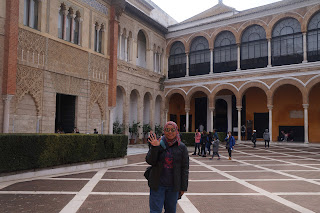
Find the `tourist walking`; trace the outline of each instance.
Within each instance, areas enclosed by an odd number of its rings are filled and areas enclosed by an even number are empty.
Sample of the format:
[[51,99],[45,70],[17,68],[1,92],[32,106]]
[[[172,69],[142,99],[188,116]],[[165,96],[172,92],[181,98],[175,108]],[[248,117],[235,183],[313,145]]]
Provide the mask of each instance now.
[[207,133],[204,129],[201,136],[201,142],[200,140],[201,146],[201,155],[202,157],[206,157],[206,145],[208,140]]
[[195,136],[195,150],[193,154],[191,155],[196,155],[196,151],[198,150],[198,155],[200,155],[200,147],[201,133],[197,130],[199,129],[196,129]]
[[251,139],[254,145],[252,146],[255,147],[256,147],[256,141],[257,137],[256,134],[256,130],[253,130],[252,138]]
[[269,149],[270,135],[268,130],[267,128],[263,134],[263,138],[265,141],[265,147],[266,149],[267,144]]
[[165,212],[175,213],[176,211],[177,200],[184,194],[188,187],[189,165],[189,157],[187,147],[181,142],[178,130],[178,127],[175,122],[169,120],[164,127],[164,136],[158,139],[154,133],[148,139],[152,146],[146,157],[146,162],[152,166],[149,175],[147,177],[148,181],[148,185],[150,188],[149,205],[150,209],[150,213],[161,213],[164,206]]
[[226,143],[227,141],[226,146],[227,151],[228,149],[229,159],[230,161],[232,158],[232,152],[234,149],[235,144],[235,140],[233,136],[232,135],[231,131],[229,131],[227,137],[225,139]]
[[[213,153],[211,158],[209,159],[212,160],[216,154],[218,156],[218,160],[220,160],[220,156],[218,152],[219,152],[219,146],[220,142],[219,139],[214,137],[214,139],[212,143],[213,147],[212,151]],[[215,134],[215,129],[214,132]]]
[[208,152],[209,156],[211,153],[211,146],[213,139],[212,131],[211,133],[209,130],[209,132],[206,144],[206,148]]

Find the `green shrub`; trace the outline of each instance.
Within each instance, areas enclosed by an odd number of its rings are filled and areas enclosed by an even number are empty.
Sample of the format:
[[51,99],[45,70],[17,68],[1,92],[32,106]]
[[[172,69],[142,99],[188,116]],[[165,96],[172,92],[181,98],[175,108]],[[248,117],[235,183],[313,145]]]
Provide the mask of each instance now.
[[43,168],[73,163],[86,162],[123,157],[127,154],[127,144],[128,138],[124,135],[112,135],[80,134],[0,134],[0,148],[1,152],[0,159],[0,173],[31,169]]

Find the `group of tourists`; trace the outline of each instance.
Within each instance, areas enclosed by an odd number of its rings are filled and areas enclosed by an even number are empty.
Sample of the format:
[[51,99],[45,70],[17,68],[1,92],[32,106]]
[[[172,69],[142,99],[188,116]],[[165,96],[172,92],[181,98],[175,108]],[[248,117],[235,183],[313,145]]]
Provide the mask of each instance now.
[[[212,157],[209,159],[212,160],[216,154],[218,158],[218,160],[220,160],[219,149],[220,141],[217,134],[216,130],[213,130],[213,132],[208,132],[208,133],[204,130],[200,133],[198,129],[196,129],[195,136],[195,149],[193,154],[191,155],[198,155],[206,158],[207,152],[210,157],[211,153],[211,144],[212,146]],[[232,135],[231,131],[229,131],[226,138],[225,137],[226,144],[226,148],[228,151],[229,156],[229,160],[231,160],[232,152],[234,148],[235,144],[235,140],[233,136]]]

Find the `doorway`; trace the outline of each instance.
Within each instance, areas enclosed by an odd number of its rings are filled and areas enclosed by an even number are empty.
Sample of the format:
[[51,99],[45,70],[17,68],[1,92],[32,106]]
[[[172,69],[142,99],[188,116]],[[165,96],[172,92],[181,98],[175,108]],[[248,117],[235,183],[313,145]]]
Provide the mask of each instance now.
[[202,124],[204,128],[202,129],[207,130],[207,97],[203,97],[201,98],[195,98],[195,128],[200,130],[199,126]]
[[61,94],[57,93],[56,98],[56,108],[55,129],[55,133],[60,128],[66,133],[72,133],[75,126],[75,108],[76,96],[68,95]]
[[215,107],[214,128],[215,128],[217,132],[227,132],[228,130],[228,108],[227,103],[226,101],[222,99],[218,99],[216,102]]
[[269,113],[254,113],[254,129],[256,130],[257,138],[263,138],[263,134],[265,130],[265,129],[269,129]]

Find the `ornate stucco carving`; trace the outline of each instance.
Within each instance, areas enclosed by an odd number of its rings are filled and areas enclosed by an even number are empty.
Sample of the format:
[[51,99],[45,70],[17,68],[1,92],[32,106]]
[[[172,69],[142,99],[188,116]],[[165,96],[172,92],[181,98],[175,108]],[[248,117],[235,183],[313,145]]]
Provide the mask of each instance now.
[[46,38],[37,34],[23,29],[19,29],[18,44],[18,62],[34,66],[44,66],[45,61],[46,39]]
[[103,118],[105,114],[106,102],[106,86],[105,84],[92,81],[90,83],[90,102],[89,113],[90,117],[91,117],[93,105],[96,103],[98,104],[101,112],[102,118]]
[[15,100],[16,98],[15,105],[15,111],[18,104],[24,96],[24,95],[29,94],[33,97],[37,110],[37,114],[39,115],[41,111],[42,107],[43,89],[43,71],[35,68],[29,67],[28,66],[18,65],[17,74],[16,91]]
[[108,74],[109,63],[108,59],[92,54],[90,56],[90,79],[93,80],[97,81],[106,82]]
[[78,49],[53,40],[49,39],[48,48],[48,69],[52,71],[58,72],[62,74],[75,74],[80,77],[85,78],[87,78],[88,68],[89,59],[88,58],[88,53],[84,51]]
[[78,96],[81,94],[81,90],[83,83],[84,85],[84,80],[70,76],[63,75],[55,73],[50,73],[53,83],[53,85],[57,93],[68,94]]

